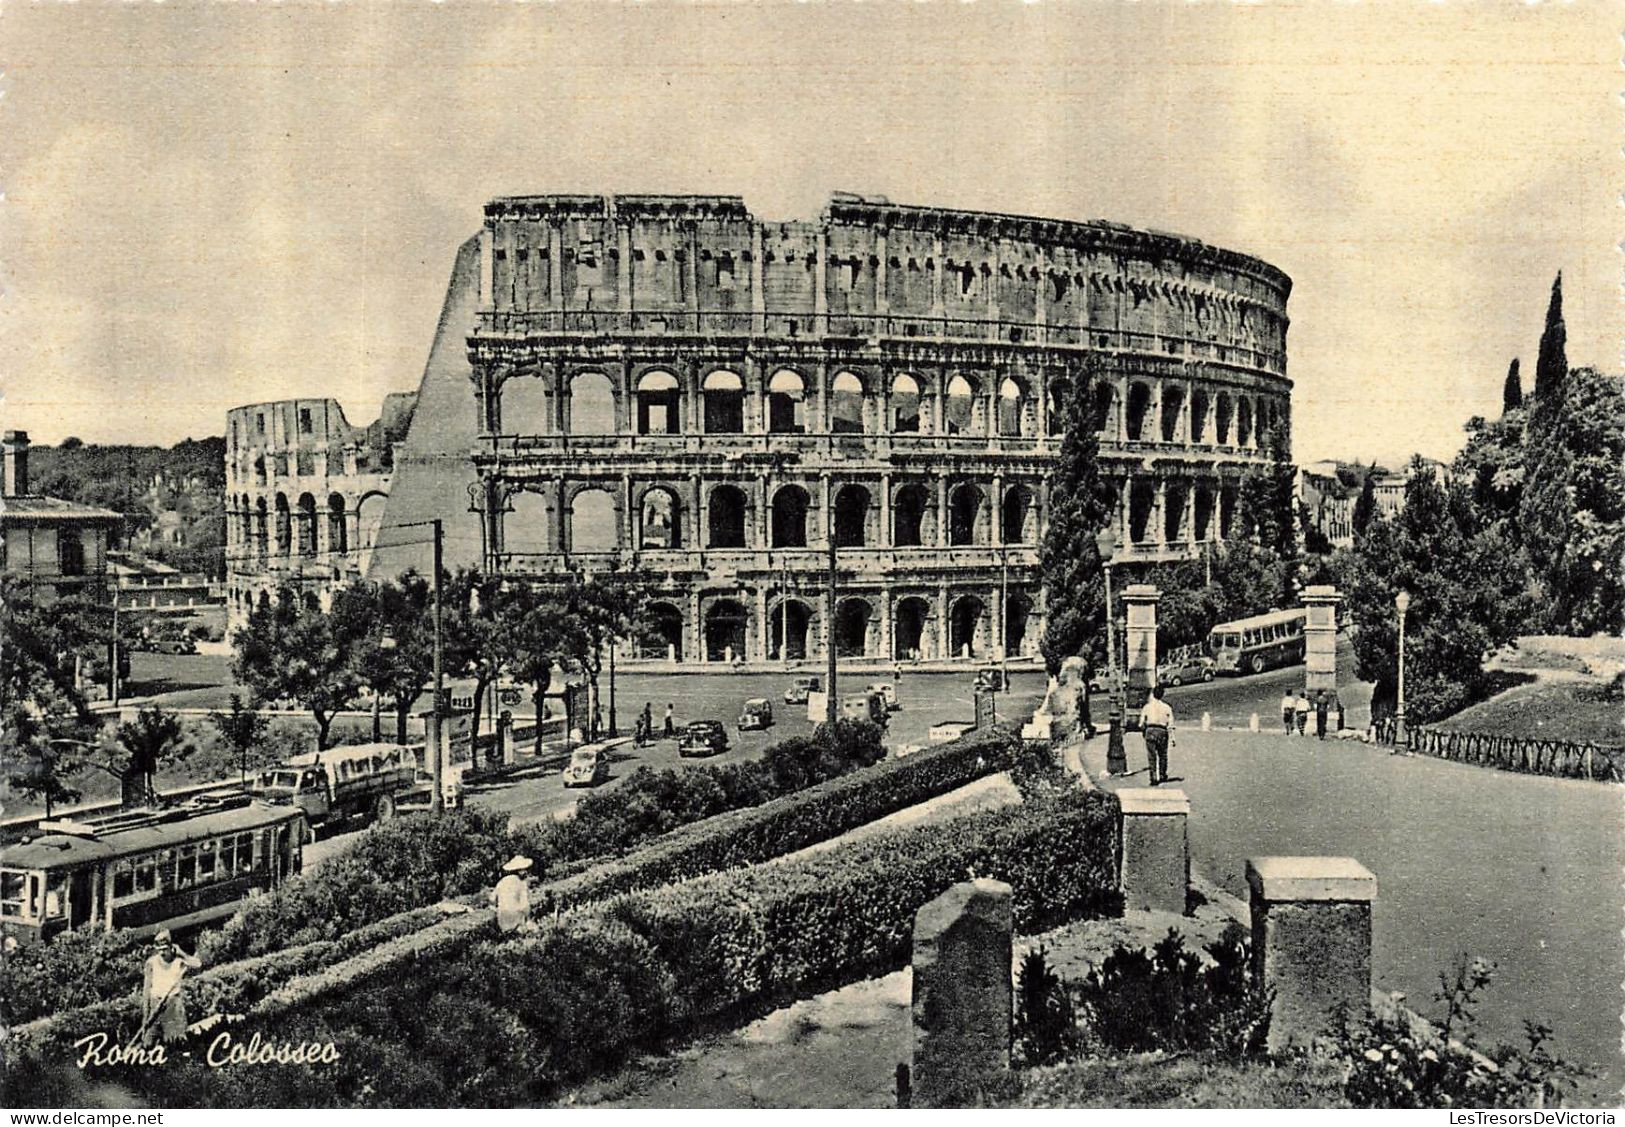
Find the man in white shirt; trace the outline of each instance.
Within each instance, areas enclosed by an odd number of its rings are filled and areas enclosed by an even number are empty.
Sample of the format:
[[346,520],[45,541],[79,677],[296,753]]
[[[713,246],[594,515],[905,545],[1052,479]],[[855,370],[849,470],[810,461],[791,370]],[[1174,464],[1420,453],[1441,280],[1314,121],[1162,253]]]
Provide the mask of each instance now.
[[1141,711],[1141,728],[1145,743],[1149,767],[1150,785],[1155,786],[1168,779],[1168,750],[1173,724],[1173,712],[1163,699],[1163,690],[1161,686],[1157,686]]
[[528,923],[530,918],[530,905],[529,890],[525,877],[532,866],[531,858],[516,855],[503,866],[504,875],[497,884],[491,895],[497,912],[496,921],[498,930],[503,933],[512,933]]

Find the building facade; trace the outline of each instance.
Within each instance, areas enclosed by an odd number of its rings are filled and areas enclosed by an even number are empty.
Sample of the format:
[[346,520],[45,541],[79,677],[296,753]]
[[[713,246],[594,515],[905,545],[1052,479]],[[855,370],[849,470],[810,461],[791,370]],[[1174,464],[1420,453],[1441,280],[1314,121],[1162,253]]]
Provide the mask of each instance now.
[[[816,657],[831,640],[839,656],[890,661],[1035,657],[1044,619],[1036,562],[1071,388],[1082,388],[1116,497],[1120,562],[1181,559],[1229,537],[1239,479],[1290,448],[1290,384],[1286,377],[1288,277],[1263,261],[1181,237],[1119,226],[918,207],[837,194],[817,221],[758,221],[737,197],[520,196],[489,202],[478,246],[477,324],[466,338],[476,498],[486,566],[515,578],[608,567],[642,567],[662,579],[653,632],[630,656],[698,663]],[[833,622],[825,622],[824,577],[831,543],[836,550],[841,588]]]
[[108,552],[121,530],[125,518],[116,512],[30,492],[28,433],[8,430],[0,440],[4,463],[3,485],[0,489],[0,572],[26,582],[37,597],[86,599],[102,603],[109,598]]
[[1303,506],[1313,527],[1321,533],[1333,547],[1346,548],[1353,545],[1353,512],[1357,490],[1351,490],[1339,477],[1339,465],[1335,462],[1320,462],[1299,467],[1296,483],[1298,503]]
[[416,398],[411,392],[388,395],[379,420],[363,428],[349,424],[340,405],[332,399],[299,399],[249,405],[228,411],[226,452],[227,594],[228,622],[240,625],[257,601],[271,598],[280,585],[291,584],[313,593],[326,606],[333,590],[365,574],[382,518],[393,466],[393,449],[410,423]]

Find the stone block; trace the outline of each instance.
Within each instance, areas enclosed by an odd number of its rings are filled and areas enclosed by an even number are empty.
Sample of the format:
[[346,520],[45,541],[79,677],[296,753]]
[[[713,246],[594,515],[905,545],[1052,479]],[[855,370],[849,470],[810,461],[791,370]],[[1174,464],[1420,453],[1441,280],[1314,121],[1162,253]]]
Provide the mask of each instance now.
[[1190,866],[1187,826],[1190,804],[1183,790],[1160,788],[1138,788],[1118,790],[1122,822],[1122,860],[1120,874],[1125,909],[1166,911],[1181,915],[1185,913]]
[[1376,878],[1354,859],[1337,857],[1261,857],[1248,860],[1254,970],[1274,996],[1268,1044],[1271,1052],[1306,1043],[1329,1030],[1332,1017],[1341,1005],[1358,1014],[1369,1004],[1371,984],[1371,905],[1377,894]]
[[1002,1078],[1009,1069],[1012,1010],[1012,888],[1007,884],[987,878],[959,883],[917,911],[913,930],[912,1075],[914,1106],[939,1107],[962,1106],[975,1100],[976,1094]]

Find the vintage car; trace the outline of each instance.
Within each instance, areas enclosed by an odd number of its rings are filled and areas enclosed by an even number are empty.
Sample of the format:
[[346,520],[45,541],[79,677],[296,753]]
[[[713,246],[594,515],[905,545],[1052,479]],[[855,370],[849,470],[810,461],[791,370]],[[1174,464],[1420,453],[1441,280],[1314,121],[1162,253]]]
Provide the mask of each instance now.
[[1172,686],[1177,686],[1187,683],[1212,681],[1215,677],[1216,663],[1212,657],[1195,653],[1189,653],[1170,658],[1166,663],[1157,666],[1157,684]]
[[719,754],[728,750],[728,738],[723,724],[714,720],[697,720],[689,723],[683,730],[679,738],[678,754],[683,757],[702,757]]
[[764,698],[753,698],[746,701],[743,706],[737,722],[737,727],[739,731],[754,730],[764,730],[773,726],[775,722],[771,703]]
[[866,690],[880,695],[887,711],[897,711],[902,708],[898,700],[895,684],[888,682],[877,682],[869,685]]
[[821,677],[810,675],[796,676],[790,685],[785,691],[783,700],[789,704],[807,704],[810,693],[822,691]]
[[866,691],[859,694],[853,694],[843,698],[841,704],[841,714],[843,718],[867,721],[883,727],[887,725],[889,719],[884,700],[878,692]]
[[609,769],[606,757],[598,746],[586,746],[577,749],[572,753],[570,761],[563,771],[563,782],[566,787],[593,787],[609,779]]

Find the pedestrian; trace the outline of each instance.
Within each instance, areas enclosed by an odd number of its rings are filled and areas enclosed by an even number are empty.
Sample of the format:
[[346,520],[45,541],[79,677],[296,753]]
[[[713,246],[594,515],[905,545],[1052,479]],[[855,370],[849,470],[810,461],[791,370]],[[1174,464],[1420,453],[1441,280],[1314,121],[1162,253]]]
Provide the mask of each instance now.
[[1283,691],[1283,695],[1280,703],[1284,734],[1293,735],[1294,718],[1296,707],[1295,694],[1289,689]]
[[674,704],[669,702],[664,715],[664,737],[668,739],[674,738],[675,734]]
[[1297,693],[1295,704],[1295,718],[1297,735],[1301,737],[1307,735],[1307,721],[1311,706],[1305,691]]
[[1092,721],[1091,687],[1086,677],[1077,695],[1078,715],[1078,726],[1085,734],[1086,739],[1093,739],[1098,731]]
[[518,931],[530,919],[530,906],[529,889],[524,875],[531,869],[533,862],[527,856],[517,855],[503,865],[503,875],[491,893],[491,901],[496,910],[496,924],[499,932],[506,934]]
[[593,707],[592,720],[592,728],[591,739],[596,741],[603,730],[603,717],[601,704],[595,703]]
[[646,702],[641,712],[640,719],[642,734],[641,742],[646,743],[652,741],[652,706],[650,702]]
[[1172,710],[1163,699],[1164,689],[1157,685],[1143,708],[1141,714],[1141,726],[1146,748],[1151,785],[1155,786],[1168,780],[1168,752],[1174,720]]
[[1324,741],[1327,729],[1330,703],[1324,689],[1317,691],[1314,706],[1317,739]]
[[186,953],[174,944],[170,930],[164,927],[154,935],[154,952],[145,962],[143,980],[143,1021],[141,1031],[141,1043],[148,1047],[160,1042],[167,1044],[182,1040],[187,1034],[187,1020],[179,987],[187,970],[201,968],[201,961],[194,955]]

